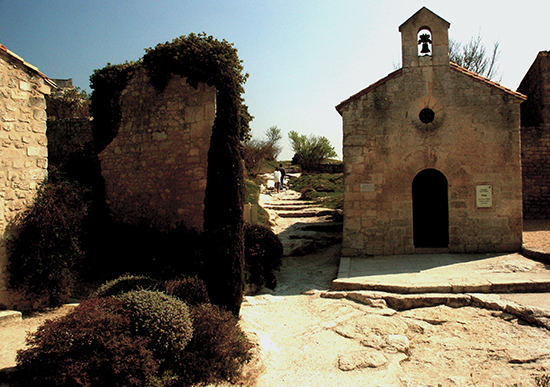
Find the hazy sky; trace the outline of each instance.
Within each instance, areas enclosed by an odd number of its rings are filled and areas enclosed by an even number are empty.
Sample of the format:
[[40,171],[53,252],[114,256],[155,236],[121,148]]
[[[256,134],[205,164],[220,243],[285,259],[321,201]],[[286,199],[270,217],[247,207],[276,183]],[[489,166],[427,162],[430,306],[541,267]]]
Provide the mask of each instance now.
[[281,129],[284,136],[282,159],[290,159],[293,155],[287,140],[288,131],[327,136],[341,157],[342,151],[342,121],[335,109],[336,105],[396,69],[401,61],[401,42],[398,27],[424,5],[451,24],[449,34],[452,39],[464,42],[481,32],[488,50],[498,39],[501,50],[499,65],[502,85],[515,90],[540,50],[550,50],[550,32],[549,28],[550,0],[496,1],[336,0],[226,0],[0,0],[0,43],[37,67],[50,78],[73,78],[74,84],[89,91],[89,78],[94,69],[103,68],[108,62],[116,64],[141,58],[145,49],[186,34],[205,32],[209,35],[234,43],[250,77],[245,86],[245,99],[254,120],[251,124],[254,137],[263,139],[266,129],[275,125]]

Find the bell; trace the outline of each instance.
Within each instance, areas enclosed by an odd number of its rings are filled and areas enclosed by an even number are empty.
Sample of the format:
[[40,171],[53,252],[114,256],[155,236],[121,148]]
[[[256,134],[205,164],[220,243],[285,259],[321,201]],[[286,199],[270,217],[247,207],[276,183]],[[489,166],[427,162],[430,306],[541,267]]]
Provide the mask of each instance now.
[[428,42],[424,42],[422,43],[421,54],[429,54],[430,52],[429,45],[428,47]]

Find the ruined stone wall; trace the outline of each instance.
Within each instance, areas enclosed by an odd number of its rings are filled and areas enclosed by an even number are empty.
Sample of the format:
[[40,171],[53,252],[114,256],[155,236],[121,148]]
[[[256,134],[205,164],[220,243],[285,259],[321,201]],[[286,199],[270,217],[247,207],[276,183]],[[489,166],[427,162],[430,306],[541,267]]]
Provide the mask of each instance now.
[[115,219],[132,224],[150,226],[160,230],[166,230],[181,222],[189,227],[203,230],[204,193],[206,186],[207,162],[211,133],[216,111],[216,89],[202,84],[196,89],[187,84],[184,78],[173,75],[164,92],[159,93],[153,88],[145,71],[139,68],[134,74],[122,94],[120,102],[122,117],[117,136],[100,155],[102,174],[105,179],[107,200],[111,212]]
[[541,51],[529,69],[518,88],[518,92],[522,93],[528,96],[527,100],[521,104],[521,123],[522,127],[546,126],[550,125],[550,51]]
[[7,263],[6,238],[10,236],[7,228],[13,218],[27,209],[34,199],[41,182],[47,177],[46,105],[44,95],[50,93],[51,85],[31,67],[27,66],[23,60],[0,46],[0,230],[0,304],[9,305],[7,287],[6,289],[7,276],[6,267]]
[[522,149],[523,199],[524,219],[550,219],[550,52],[541,50],[517,89],[529,98],[521,104]]
[[[519,100],[508,93],[447,66],[433,66],[429,57],[424,57],[417,68],[404,68],[338,108],[343,117],[345,174],[343,256],[407,254],[414,253],[412,183],[417,174],[426,169],[435,169],[443,174],[448,182],[449,226],[449,252],[518,251],[522,246],[522,205],[520,157]],[[476,189],[477,185],[491,185],[493,205],[487,208],[479,208],[476,203]],[[435,119],[429,125],[420,121],[418,112],[427,107],[435,112]]]
[[525,219],[550,219],[550,125],[542,126],[534,127],[523,127],[521,135],[522,141],[522,166],[523,188],[523,210]]

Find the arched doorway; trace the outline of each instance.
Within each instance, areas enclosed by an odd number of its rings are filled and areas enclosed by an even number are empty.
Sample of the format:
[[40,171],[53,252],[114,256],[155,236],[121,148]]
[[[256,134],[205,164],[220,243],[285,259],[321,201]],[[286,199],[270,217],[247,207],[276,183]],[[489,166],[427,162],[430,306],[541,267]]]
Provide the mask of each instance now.
[[413,211],[413,226],[414,246],[417,248],[435,248],[448,247],[449,243],[449,219],[448,196],[448,183],[446,177],[440,172],[434,169],[427,169],[418,173],[414,179],[412,185]]

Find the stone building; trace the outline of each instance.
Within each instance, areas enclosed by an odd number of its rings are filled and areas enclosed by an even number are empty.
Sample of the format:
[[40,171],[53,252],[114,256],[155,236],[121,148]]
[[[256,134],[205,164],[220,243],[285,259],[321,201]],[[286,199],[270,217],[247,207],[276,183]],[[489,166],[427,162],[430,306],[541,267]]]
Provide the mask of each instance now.
[[25,61],[2,45],[0,45],[0,196],[0,304],[10,305],[9,295],[6,287],[7,277],[6,267],[7,263],[6,238],[10,236],[9,223],[16,215],[24,211],[33,201],[40,185],[47,175],[46,105],[44,96],[57,86],[36,68]]
[[151,84],[145,69],[139,68],[133,75],[121,95],[121,121],[117,136],[99,155],[102,172],[106,185],[107,202],[114,219],[136,225],[147,225],[159,230],[166,230],[180,223],[199,230],[203,229],[204,198],[207,180],[207,163],[211,134],[216,112],[216,89],[200,83],[196,90],[183,78],[174,74],[162,93],[158,93]]
[[392,73],[342,102],[336,108],[343,118],[344,198],[344,217],[343,256],[409,254],[434,251],[449,252],[499,252],[520,250],[522,243],[522,189],[520,151],[520,104],[526,97],[448,61],[448,22],[424,7],[399,27],[402,39],[402,68]]
[[524,219],[550,219],[550,51],[540,51],[519,86],[517,91],[527,95],[528,99],[521,104],[521,128],[523,191],[523,205]]

